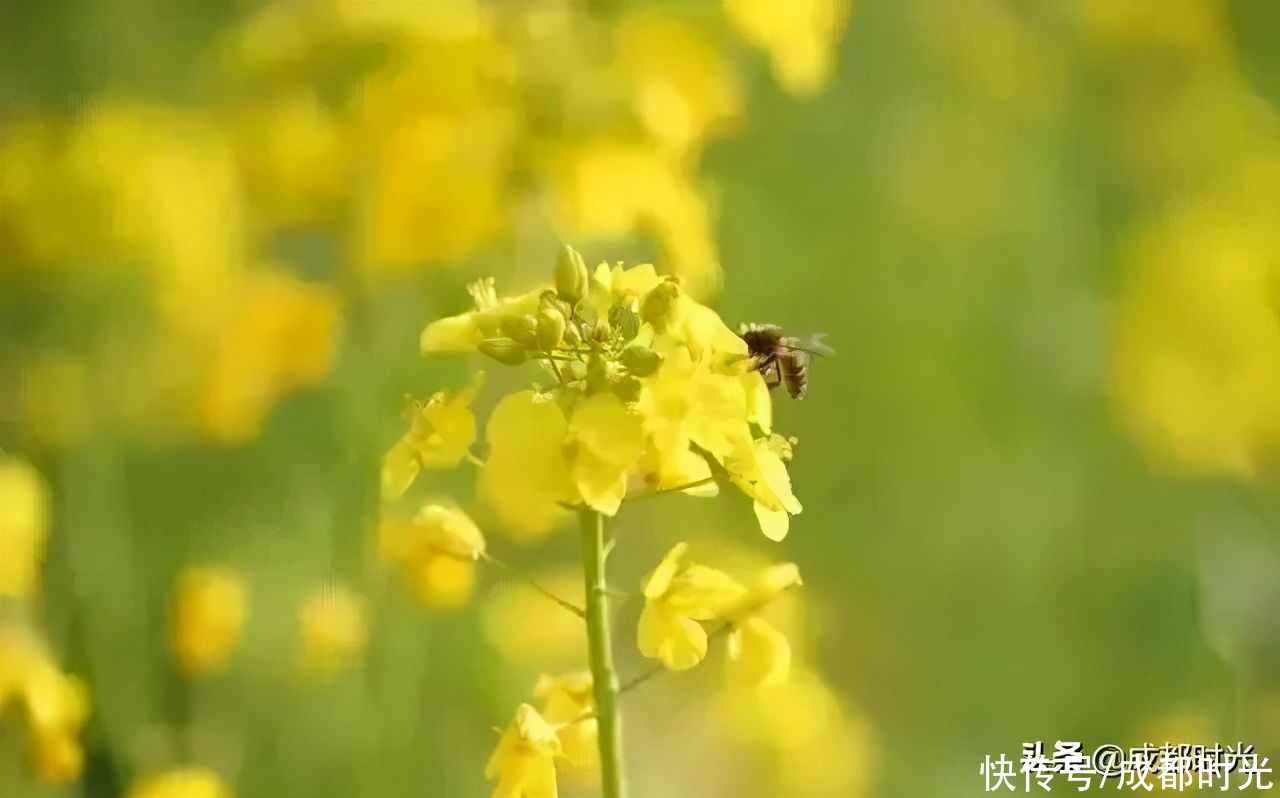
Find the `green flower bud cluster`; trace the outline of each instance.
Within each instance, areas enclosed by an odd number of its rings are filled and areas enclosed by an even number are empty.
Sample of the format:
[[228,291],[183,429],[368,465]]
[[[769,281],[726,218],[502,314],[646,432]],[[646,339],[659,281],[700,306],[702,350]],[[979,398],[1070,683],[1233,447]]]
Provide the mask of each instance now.
[[610,286],[593,277],[580,253],[566,245],[558,256],[553,275],[553,287],[538,293],[536,311],[506,314],[498,322],[499,336],[484,339],[476,346],[481,353],[505,365],[519,365],[531,359],[544,364],[560,384],[584,389],[587,393],[611,392],[628,403],[639,398],[643,379],[654,374],[662,363],[661,355],[650,347],[654,334],[665,328],[673,315],[680,288],[675,280],[668,277],[639,298],[633,294],[615,295]]

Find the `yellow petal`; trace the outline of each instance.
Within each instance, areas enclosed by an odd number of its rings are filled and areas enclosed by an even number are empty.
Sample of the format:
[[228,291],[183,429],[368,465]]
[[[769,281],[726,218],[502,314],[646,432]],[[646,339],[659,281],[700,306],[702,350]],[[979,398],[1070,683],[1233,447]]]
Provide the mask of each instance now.
[[469,516],[458,508],[442,504],[432,503],[423,506],[414,522],[423,530],[425,543],[432,548],[460,558],[474,560],[486,551],[486,542],[482,533]]
[[637,638],[638,648],[644,656],[657,659],[671,670],[684,670],[694,667],[704,659],[707,652],[708,640],[706,632],[700,624],[689,618],[677,614],[664,607],[660,601],[647,603],[640,617]]
[[523,703],[518,709],[515,718],[503,734],[485,769],[486,778],[499,780],[493,793],[494,798],[557,798],[557,789],[554,758],[561,753],[560,742],[555,730],[532,706]]
[[788,640],[770,624],[759,618],[751,618],[735,628],[730,637],[728,648],[730,671],[734,679],[753,686],[764,686],[780,684],[786,681],[792,658],[792,651]]
[[643,582],[643,593],[646,598],[653,599],[660,597],[668,590],[672,580],[680,566],[680,562],[687,550],[688,542],[679,542],[669,550],[654,570]]
[[425,606],[445,610],[458,608],[466,604],[473,592],[475,566],[474,562],[445,554],[438,554],[425,557],[412,565],[408,574],[416,596]]
[[775,542],[779,542],[785,539],[789,532],[790,515],[784,510],[774,510],[756,500],[753,506],[760,528],[765,537]]
[[412,440],[406,434],[384,456],[380,478],[382,499],[392,501],[403,495],[417,477],[420,467]]
[[299,607],[298,616],[299,628],[304,652],[310,665],[323,672],[333,671],[344,665],[362,652],[367,641],[367,626],[362,602],[358,597],[341,585],[327,585],[309,597]]
[[674,577],[663,599],[674,612],[698,620],[710,620],[722,616],[725,611],[741,601],[747,592],[741,584],[724,572],[695,563],[687,566]]
[[610,516],[616,513],[625,494],[627,476],[637,463],[643,449],[642,421],[639,415],[631,411],[613,394],[596,394],[580,402],[569,424],[572,458],[571,474],[583,501],[596,510]]
[[481,475],[480,494],[493,506],[501,522],[511,531],[528,539],[534,539],[552,528],[566,513],[559,503],[572,501],[576,494],[563,453],[563,446],[568,428],[564,415],[553,401],[538,401],[533,391],[527,390],[506,396],[495,408],[488,422],[486,433],[491,453]]
[[615,516],[627,492],[627,474],[615,465],[602,460],[587,450],[579,450],[573,460],[572,472],[579,495],[587,506],[607,516]]
[[432,322],[425,327],[420,336],[420,350],[425,353],[471,351],[484,337],[478,326],[475,313],[469,312],[463,314],[442,318]]
[[0,454],[0,597],[24,599],[32,595],[37,586],[48,530],[48,490],[41,475],[27,461],[14,458],[7,458]]

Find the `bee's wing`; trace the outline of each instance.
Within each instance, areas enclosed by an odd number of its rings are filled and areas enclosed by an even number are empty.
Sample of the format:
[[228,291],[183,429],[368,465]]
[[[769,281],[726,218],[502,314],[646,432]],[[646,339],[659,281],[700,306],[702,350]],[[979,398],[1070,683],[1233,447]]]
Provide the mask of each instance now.
[[835,350],[824,342],[827,333],[814,333],[806,343],[807,349],[813,354],[821,356],[832,356],[836,354]]
[[836,351],[823,341],[827,333],[817,333],[804,340],[792,339],[786,343],[780,345],[778,348],[804,352],[821,357],[836,355]]

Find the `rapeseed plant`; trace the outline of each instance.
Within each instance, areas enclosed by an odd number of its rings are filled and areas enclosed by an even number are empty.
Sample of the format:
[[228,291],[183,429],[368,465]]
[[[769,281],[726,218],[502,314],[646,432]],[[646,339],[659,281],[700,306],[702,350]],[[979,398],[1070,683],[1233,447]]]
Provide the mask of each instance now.
[[[485,458],[469,451],[477,426],[469,408],[480,383],[458,394],[441,393],[412,411],[409,430],[386,454],[383,464],[384,497],[398,498],[420,470],[470,460],[479,466],[478,492],[501,524],[525,542],[538,540],[574,516],[581,533],[584,607],[577,606],[535,586],[586,622],[587,671],[540,679],[533,692],[542,709],[524,703],[503,735],[486,772],[496,783],[495,798],[556,796],[556,761],[565,759],[578,768],[598,766],[605,798],[625,795],[618,694],[641,685],[654,671],[622,683],[614,667],[606,563],[616,541],[606,539],[605,520],[616,517],[629,500],[666,493],[714,497],[722,484],[735,486],[752,501],[761,530],[770,539],[781,540],[801,507],[792,492],[787,467],[794,442],[773,433],[769,391],[742,339],[712,310],[686,294],[678,278],[660,276],[652,266],[601,265],[590,271],[575,249],[564,247],[549,283],[514,297],[499,297],[492,279],[472,285],[473,309],[429,324],[419,339],[424,352],[477,352],[502,366],[538,365],[541,379],[498,400],[484,427]],[[785,636],[758,615],[776,596],[801,582],[796,565],[773,565],[744,583],[720,570],[685,560],[688,544],[679,543],[644,581],[638,640],[640,651],[673,671],[694,667],[705,658],[711,637],[726,633],[729,659],[740,682],[769,686],[785,682],[792,654]],[[477,527],[458,510],[429,503],[415,521],[384,523],[381,547],[385,561],[399,568],[429,596],[435,562],[459,563],[468,569],[479,559],[506,566],[490,554]]]

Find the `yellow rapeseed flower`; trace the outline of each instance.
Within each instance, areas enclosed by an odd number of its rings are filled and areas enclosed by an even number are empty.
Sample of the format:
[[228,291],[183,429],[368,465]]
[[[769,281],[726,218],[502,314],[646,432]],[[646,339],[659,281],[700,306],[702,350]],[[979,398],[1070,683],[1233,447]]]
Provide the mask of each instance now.
[[780,85],[794,95],[812,95],[824,87],[834,70],[836,48],[842,36],[852,0],[791,0],[785,3],[774,0],[724,0],[724,8],[729,22],[746,41],[764,50],[770,57],[774,75]]
[[[544,670],[557,671],[579,667],[586,640],[586,630],[581,618],[566,612],[558,605],[549,601],[530,601],[525,591],[515,584],[489,592],[484,609],[484,626],[486,639],[510,663],[532,671]],[[580,572],[568,567],[533,572],[532,578],[551,592],[579,606],[583,604],[583,582]]]
[[615,395],[600,393],[586,398],[578,404],[569,422],[566,443],[572,479],[584,504],[610,517],[616,513],[627,491],[627,476],[635,467],[643,448],[642,421],[639,415],[630,411]]
[[660,660],[668,669],[681,670],[695,667],[707,654],[708,636],[700,622],[721,618],[725,610],[740,602],[747,590],[725,573],[702,565],[681,562],[689,546],[682,542],[673,547],[643,583],[645,602],[639,621],[637,640],[642,655]]
[[522,704],[518,709],[514,720],[504,732],[485,769],[486,779],[498,780],[491,798],[558,798],[558,793],[554,760],[562,754],[560,741],[555,728],[530,705]]
[[768,622],[758,617],[752,617],[733,627],[730,633],[727,649],[731,676],[746,683],[764,686],[785,682],[790,671],[792,655],[790,644],[786,637]]
[[732,480],[740,489],[754,500],[754,510],[763,533],[772,540],[779,541],[786,537],[789,530],[790,516],[800,513],[802,508],[792,491],[789,476],[783,458],[790,456],[790,444],[778,436],[753,440],[744,436],[739,436],[733,440],[734,448],[723,462]]
[[760,688],[726,689],[718,702],[722,730],[729,739],[744,747],[746,756],[774,763],[771,768],[773,789],[768,794],[795,796],[839,795],[860,796],[868,794],[869,781],[875,770],[877,753],[874,729],[862,713],[854,707],[843,706],[838,695],[813,670],[799,669],[787,682]]
[[584,780],[594,774],[598,764],[597,734],[599,725],[594,717],[587,717],[594,709],[593,680],[589,671],[581,671],[554,677],[546,674],[539,677],[533,689],[533,696],[542,703],[540,713],[546,721],[556,727],[564,757],[571,765],[569,772]]
[[83,765],[83,752],[79,736],[89,711],[88,688],[79,678],[63,673],[51,659],[44,645],[29,628],[17,625],[0,626],[0,713],[9,705],[19,706],[25,713],[29,759],[34,773],[40,780],[53,783],[65,783],[79,778]]
[[486,436],[490,449],[481,477],[480,492],[496,510],[499,520],[513,533],[527,539],[535,539],[553,527],[567,513],[559,504],[575,500],[576,489],[563,449],[569,426],[563,412],[553,399],[526,390],[509,395],[500,401],[491,414],[486,427]]
[[1130,249],[1129,279],[1116,309],[1113,342],[1112,380],[1116,402],[1135,438],[1159,464],[1184,473],[1252,478],[1273,459],[1280,439],[1280,317],[1271,294],[1280,274],[1280,240],[1274,228],[1275,201],[1263,202],[1252,208],[1245,192],[1235,192],[1157,215],[1138,236]]
[[476,423],[469,406],[483,383],[483,373],[479,373],[469,387],[455,394],[447,391],[440,391],[434,394],[424,403],[412,402],[409,429],[385,455],[381,473],[381,491],[384,499],[394,499],[403,495],[422,469],[449,468],[461,461],[467,454],[476,436]]
[[621,237],[642,231],[650,233],[659,242],[666,262],[683,280],[687,290],[696,296],[707,297],[720,286],[719,256],[714,240],[711,214],[704,197],[698,192],[693,179],[678,162],[652,147],[604,139],[566,148],[559,159],[553,177],[563,226],[580,237]]
[[338,294],[329,286],[300,280],[264,270],[247,276],[237,295],[239,300],[234,311],[216,335],[201,402],[201,425],[209,436],[222,442],[237,443],[255,438],[264,419],[279,398],[294,389],[319,382],[331,369],[340,319]]
[[617,52],[614,68],[628,87],[632,105],[648,132],[675,152],[682,153],[713,136],[740,114],[742,102],[741,90],[722,54],[695,28],[672,17],[650,11],[642,11],[624,16],[617,30]]
[[465,604],[473,591],[475,562],[484,553],[486,544],[481,532],[466,514],[451,505],[431,503],[424,506],[415,518],[407,521],[395,519],[384,520],[380,529],[379,546],[383,562],[400,570],[417,598],[427,607],[452,608]]
[[187,766],[148,776],[134,783],[127,794],[127,798],[232,798],[233,794],[226,782],[213,770],[197,766]]
[[218,673],[225,669],[232,651],[240,636],[247,610],[247,589],[242,578],[230,569],[215,567],[192,567],[180,574],[175,585],[170,630],[170,643],[179,668],[188,678]]
[[[772,434],[772,407],[767,385],[752,365],[745,342],[710,309],[688,296],[677,281],[660,277],[652,266],[600,265],[590,274],[571,248],[560,260],[554,289],[543,289],[512,300],[498,300],[491,281],[475,285],[476,310],[429,324],[422,336],[428,350],[475,348],[505,365],[537,361],[558,384],[551,391],[525,390],[501,399],[485,427],[489,453],[479,489],[504,526],[525,539],[536,538],[560,521],[569,507],[581,506],[614,516],[634,484],[682,490],[693,495],[716,495],[715,476],[723,474],[753,500],[762,531],[774,541],[787,535],[790,517],[801,511],[785,468],[793,442]],[[402,441],[384,472],[406,480],[414,467]]]
[[363,603],[360,598],[341,585],[328,584],[305,599],[298,609],[299,632],[307,663],[316,670],[325,674],[333,673],[361,655],[368,640],[368,632]]
[[27,599],[32,597],[37,587],[44,556],[49,524],[49,491],[39,472],[27,460],[0,454],[0,597]]
[[757,574],[743,598],[734,606],[724,611],[730,630],[727,649],[730,678],[740,684],[763,687],[780,684],[786,681],[791,668],[792,648],[786,636],[760,615],[781,593],[802,583],[798,568],[794,563],[781,563],[766,567]]
[[494,278],[487,278],[468,285],[468,291],[474,302],[473,310],[434,321],[426,326],[420,335],[420,348],[424,353],[473,351],[482,340],[501,335],[501,324],[504,319],[534,313],[538,308],[542,288],[512,297],[497,297]]

